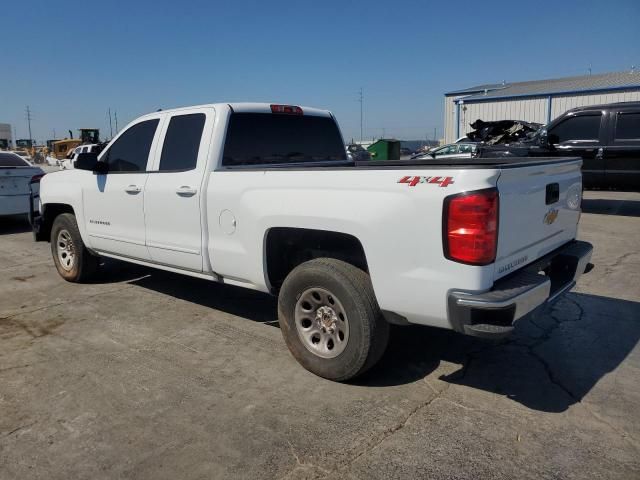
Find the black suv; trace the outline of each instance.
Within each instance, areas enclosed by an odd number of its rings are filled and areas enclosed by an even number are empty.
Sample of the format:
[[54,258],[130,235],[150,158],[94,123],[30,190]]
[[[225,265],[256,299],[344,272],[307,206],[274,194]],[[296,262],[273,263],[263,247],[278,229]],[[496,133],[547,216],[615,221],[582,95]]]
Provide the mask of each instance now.
[[541,129],[529,140],[508,145],[481,146],[473,157],[480,158],[489,158],[499,156],[577,156],[583,157],[583,182],[585,187],[614,188],[629,190],[640,190],[640,101],[580,107],[568,111]]

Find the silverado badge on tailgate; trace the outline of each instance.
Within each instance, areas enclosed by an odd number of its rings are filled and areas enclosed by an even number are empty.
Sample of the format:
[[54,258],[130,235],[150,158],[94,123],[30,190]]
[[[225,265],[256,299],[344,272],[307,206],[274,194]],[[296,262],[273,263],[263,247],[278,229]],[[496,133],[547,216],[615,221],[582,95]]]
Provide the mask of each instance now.
[[543,221],[545,224],[550,225],[555,221],[558,216],[559,212],[557,209],[551,208],[545,215]]

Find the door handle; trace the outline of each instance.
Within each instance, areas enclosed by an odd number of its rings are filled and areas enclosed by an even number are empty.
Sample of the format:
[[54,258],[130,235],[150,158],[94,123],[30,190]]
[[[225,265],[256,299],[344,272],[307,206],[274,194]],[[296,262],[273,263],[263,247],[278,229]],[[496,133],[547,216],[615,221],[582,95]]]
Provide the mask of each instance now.
[[176,193],[180,196],[189,197],[194,195],[197,193],[197,189],[189,186],[180,186],[176,191]]
[[603,148],[598,148],[597,152],[595,156],[595,158],[599,160],[603,159],[604,153],[604,152]]
[[134,185],[130,185],[125,188],[126,193],[135,194],[142,192],[142,188],[140,186]]

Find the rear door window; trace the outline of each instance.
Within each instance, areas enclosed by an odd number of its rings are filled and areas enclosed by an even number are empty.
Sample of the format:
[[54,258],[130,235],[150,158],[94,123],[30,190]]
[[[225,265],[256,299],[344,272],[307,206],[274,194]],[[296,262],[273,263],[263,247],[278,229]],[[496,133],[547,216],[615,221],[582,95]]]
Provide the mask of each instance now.
[[459,153],[472,153],[474,150],[475,152],[475,145],[467,144],[463,144],[459,145]]
[[142,172],[146,170],[150,150],[151,146],[159,120],[155,119],[141,122],[131,127],[121,135],[107,151],[101,159],[109,164],[109,172]]
[[601,114],[595,114],[591,115],[582,115],[570,117],[559,124],[549,131],[550,139],[554,144],[573,141],[591,141],[598,142],[600,135]]
[[165,137],[159,167],[159,171],[182,171],[195,169],[206,116],[202,113],[173,116],[170,121]]
[[346,153],[338,127],[332,118],[315,116],[260,113],[233,113],[230,117],[223,157],[222,165],[230,167],[239,166],[310,163],[315,162],[338,162],[347,160]]
[[617,116],[615,132],[615,140],[636,140],[640,139],[640,112],[632,112],[628,113],[624,112],[619,112]]

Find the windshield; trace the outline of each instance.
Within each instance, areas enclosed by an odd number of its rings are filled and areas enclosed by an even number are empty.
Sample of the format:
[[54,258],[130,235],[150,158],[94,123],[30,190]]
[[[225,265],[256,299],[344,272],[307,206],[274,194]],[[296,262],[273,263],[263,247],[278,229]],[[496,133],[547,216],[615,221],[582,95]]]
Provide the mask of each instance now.
[[0,167],[21,167],[30,166],[26,161],[14,153],[0,152]]
[[222,163],[226,166],[259,165],[337,161],[347,161],[346,153],[338,127],[332,118],[315,116],[259,113],[233,113],[230,118]]
[[438,149],[433,152],[436,155],[441,155],[452,154],[456,153],[457,149],[457,144],[453,144],[451,145],[447,145]]

